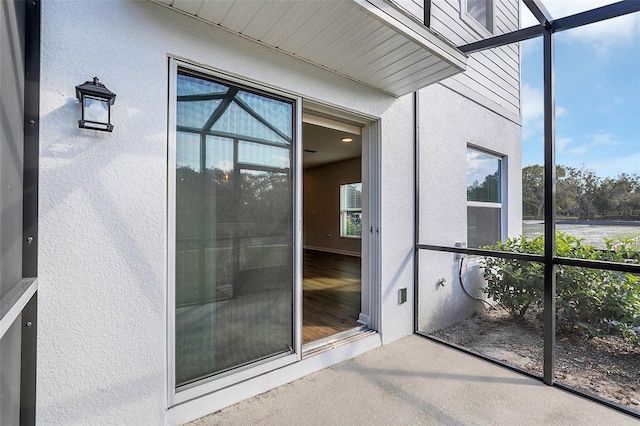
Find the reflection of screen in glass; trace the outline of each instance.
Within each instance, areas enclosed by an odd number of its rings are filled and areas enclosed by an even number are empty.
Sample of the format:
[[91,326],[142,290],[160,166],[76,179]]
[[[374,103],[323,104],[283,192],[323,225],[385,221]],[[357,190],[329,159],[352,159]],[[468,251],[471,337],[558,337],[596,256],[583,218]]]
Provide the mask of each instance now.
[[293,156],[293,102],[241,90],[234,86],[211,81],[203,77],[179,73],[177,85],[176,129],[175,258],[175,378],[177,387],[274,356],[289,354],[293,345],[293,176],[290,169]]

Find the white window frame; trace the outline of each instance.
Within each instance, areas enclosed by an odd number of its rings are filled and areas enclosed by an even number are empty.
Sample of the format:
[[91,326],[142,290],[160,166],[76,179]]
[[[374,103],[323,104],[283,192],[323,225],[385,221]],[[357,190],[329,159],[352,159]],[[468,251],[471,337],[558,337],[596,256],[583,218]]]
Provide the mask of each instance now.
[[[219,71],[192,64],[183,60],[170,57],[169,77],[168,128],[168,136],[167,221],[166,225],[167,233],[167,336],[167,402],[169,408],[266,373],[301,360],[302,348],[302,232],[302,152],[301,145],[302,123],[302,97],[253,82]],[[295,197],[293,233],[294,237],[294,287],[293,291],[294,303],[293,323],[294,331],[294,352],[289,355],[282,355],[200,380],[192,384],[176,389],[175,364],[176,333],[175,314],[175,271],[176,237],[175,221],[176,213],[176,136],[177,84],[178,68],[187,69],[209,76],[222,79],[241,86],[253,88],[276,95],[292,99],[295,103],[294,117],[295,121],[294,148],[295,164],[294,173]]]
[[345,238],[362,239],[362,231],[360,235],[347,235],[346,231],[347,227],[347,219],[348,215],[358,212],[360,213],[361,217],[363,212],[362,205],[359,209],[355,208],[345,208],[346,200],[346,187],[350,185],[357,184],[359,183],[362,191],[362,182],[351,182],[351,183],[340,184],[340,237]]
[[[493,202],[473,201],[466,200],[466,207],[475,207],[501,209],[500,214],[500,240],[505,240],[507,233],[507,167],[508,161],[507,156],[486,150],[473,145],[468,145],[465,150],[471,150],[496,159],[500,160],[500,203]],[[467,246],[468,242],[468,221],[467,224]],[[465,167],[466,165],[466,154],[465,156]]]
[[478,34],[484,37],[489,37],[495,35],[496,6],[496,0],[485,0],[490,4],[487,8],[487,17],[489,24],[489,28],[486,28],[480,23],[470,14],[468,13],[467,0],[460,0],[460,15],[462,20]]

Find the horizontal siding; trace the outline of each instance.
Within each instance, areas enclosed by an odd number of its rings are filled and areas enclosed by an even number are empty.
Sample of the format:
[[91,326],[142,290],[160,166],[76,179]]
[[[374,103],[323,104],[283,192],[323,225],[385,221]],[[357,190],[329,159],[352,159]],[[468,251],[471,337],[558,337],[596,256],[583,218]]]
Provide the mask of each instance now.
[[509,13],[510,17],[510,21],[516,23],[518,22],[519,10],[519,2],[511,1],[500,1],[501,5],[500,4],[500,9],[505,13]]
[[423,22],[423,0],[389,0],[389,1],[416,18],[421,22]]
[[[520,116],[520,78],[519,45],[513,44],[498,48],[472,54],[469,59],[466,72],[453,77],[457,82],[481,96],[515,114]],[[480,40],[484,37],[479,34],[460,18],[460,0],[432,0],[431,11],[431,28],[458,46]],[[517,0],[496,0],[494,22],[495,34],[501,34],[517,30],[519,26],[518,18],[519,14],[519,5]],[[423,0],[390,0],[414,16],[422,17]]]
[[[455,37],[452,33],[452,42],[459,46],[475,41],[478,38],[474,31],[458,18],[457,20],[449,15],[440,14],[432,18],[432,26],[439,27],[443,27],[458,26],[459,30]],[[505,46],[478,53],[484,56],[499,67],[512,72],[518,72],[519,66],[517,51],[517,46]]]

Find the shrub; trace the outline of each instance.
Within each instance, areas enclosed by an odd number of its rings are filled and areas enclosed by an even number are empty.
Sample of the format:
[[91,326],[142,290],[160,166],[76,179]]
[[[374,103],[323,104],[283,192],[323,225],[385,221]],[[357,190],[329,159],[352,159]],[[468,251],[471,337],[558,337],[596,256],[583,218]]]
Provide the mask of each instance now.
[[[620,334],[636,343],[640,342],[640,277],[632,274],[587,268],[556,265],[556,323],[558,331],[562,334],[574,332],[587,334],[592,337],[610,334]],[[491,257],[484,258],[484,277],[487,283],[486,294],[509,311],[514,318],[522,320],[533,317],[540,321],[542,314],[544,287],[544,268],[541,263]],[[639,254],[633,247],[633,240],[606,240],[607,250],[600,250],[588,245],[583,245],[582,240],[559,232],[556,236],[556,251],[558,256],[563,257],[620,262],[638,262]],[[485,248],[493,250],[518,253],[544,254],[544,237],[528,238],[521,236]]]

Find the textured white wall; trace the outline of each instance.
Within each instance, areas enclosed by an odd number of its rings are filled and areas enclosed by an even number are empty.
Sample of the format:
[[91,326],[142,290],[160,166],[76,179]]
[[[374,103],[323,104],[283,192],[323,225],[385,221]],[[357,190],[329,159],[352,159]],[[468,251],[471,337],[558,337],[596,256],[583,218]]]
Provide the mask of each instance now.
[[[332,105],[342,106],[382,120],[382,253],[383,335],[386,342],[412,332],[412,302],[397,306],[397,288],[412,286],[412,138],[410,97],[394,99],[318,68],[154,4],[116,0],[82,3],[59,1],[43,2],[42,33],[40,220],[38,399],[38,424],[163,424],[166,406],[166,228],[168,55],[173,55]],[[77,129],[80,111],[73,88],[96,75],[116,94],[113,134]]]
[[[387,112],[389,118],[382,121],[381,171],[382,190],[381,195],[382,224],[380,228],[381,242],[381,274],[383,285],[381,296],[382,306],[383,342],[386,343],[406,335],[406,330],[413,330],[413,263],[414,236],[413,227],[414,220],[413,201],[414,182],[413,177],[413,115],[412,94],[399,99]],[[407,286],[407,302],[400,305],[398,301],[398,290]],[[398,127],[396,123],[404,123]]]
[[[385,343],[413,332],[413,174],[412,96],[394,99],[346,79],[152,3],[117,0],[82,4],[62,1],[43,2],[41,112],[39,359],[38,364],[38,424],[161,424],[165,422],[166,396],[166,225],[168,56],[173,55],[327,104],[381,118],[381,182],[382,186],[381,259],[382,335]],[[466,239],[465,148],[469,142],[509,155],[509,191],[519,191],[519,136],[519,127],[445,88],[437,86],[421,91],[423,185],[422,242],[447,244]],[[109,134],[77,129],[80,108],[75,99],[74,87],[96,75],[117,95],[114,111],[114,132]],[[445,260],[423,269],[426,281],[452,270]],[[510,234],[518,233],[520,211],[510,210]],[[409,299],[406,304],[398,305],[398,290],[407,286]]]
[[[457,242],[467,242],[466,148],[470,144],[507,157],[507,196],[503,205],[507,206],[507,232],[509,237],[521,234],[521,127],[489,110],[441,85],[434,85],[420,91],[420,156],[421,160],[420,179],[421,183],[420,202],[420,243],[452,247]],[[454,254],[422,251],[420,255],[420,330],[433,330],[443,327],[471,315],[481,303],[472,301],[464,294],[458,282],[458,263],[454,258]],[[466,274],[478,276],[477,265],[470,264]],[[445,287],[436,285],[440,278],[447,280]],[[476,290],[475,296],[482,295]]]

